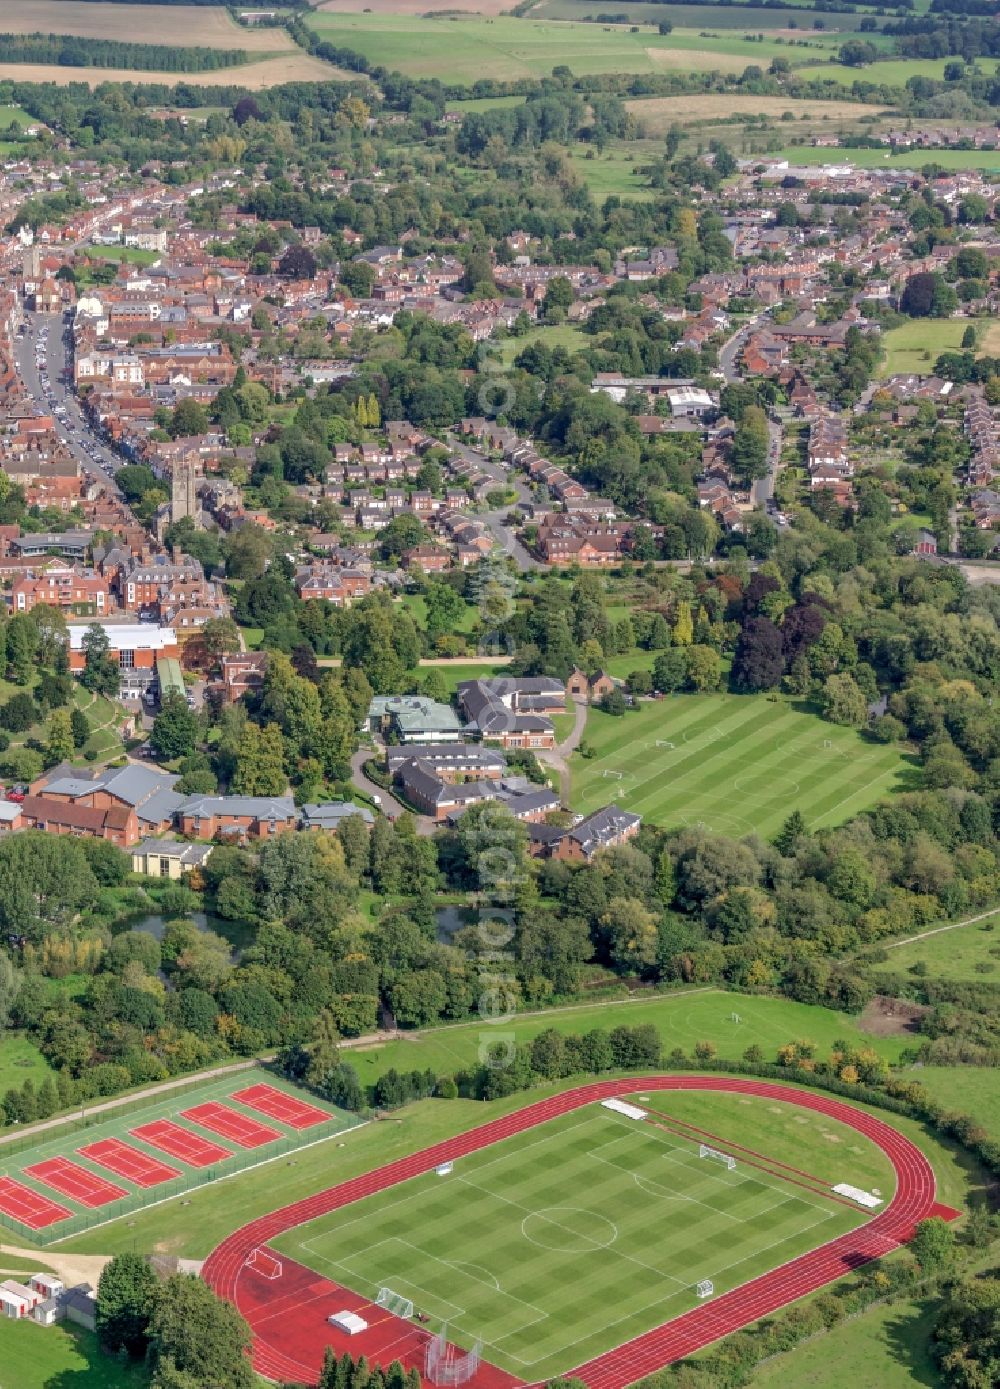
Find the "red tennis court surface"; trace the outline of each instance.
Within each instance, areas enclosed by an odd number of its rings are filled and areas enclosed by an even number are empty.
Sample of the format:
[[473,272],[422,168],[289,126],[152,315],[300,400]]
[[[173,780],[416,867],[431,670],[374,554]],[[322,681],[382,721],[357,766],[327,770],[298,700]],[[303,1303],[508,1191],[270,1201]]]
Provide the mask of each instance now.
[[69,1211],[21,1184],[7,1177],[0,1177],[0,1210],[32,1229],[42,1229],[68,1217]]
[[57,1157],[25,1168],[26,1174],[89,1208],[96,1208],[116,1201],[128,1194],[123,1188],[114,1185],[67,1158]]
[[203,1168],[232,1157],[231,1151],[213,1143],[169,1120],[157,1120],[130,1131],[132,1135],[173,1156],[182,1159],[192,1167]]
[[279,1132],[217,1102],[209,1102],[181,1112],[181,1117],[218,1133],[245,1148],[257,1148],[284,1136]]
[[76,1151],[92,1162],[128,1179],[139,1187],[148,1188],[180,1176],[180,1169],[173,1168],[117,1139],[111,1138],[87,1146]]
[[297,1130],[305,1129],[330,1120],[331,1115],[320,1109],[267,1084],[258,1084],[231,1095],[232,1099],[282,1122]]

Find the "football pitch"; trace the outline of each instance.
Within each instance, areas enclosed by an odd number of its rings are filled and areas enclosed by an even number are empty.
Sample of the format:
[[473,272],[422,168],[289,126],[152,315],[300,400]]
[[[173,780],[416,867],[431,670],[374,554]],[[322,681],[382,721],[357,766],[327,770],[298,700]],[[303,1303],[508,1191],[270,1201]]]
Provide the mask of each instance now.
[[896,790],[911,789],[918,782],[900,747],[867,741],[857,730],[832,724],[784,699],[724,694],[676,696],[642,703],[639,709],[619,718],[595,708],[589,711],[584,738],[597,754],[588,760],[575,753],[571,764],[573,809],[586,812],[612,801],[652,822],[669,828],[689,826],[737,838],[753,832],[772,836],[793,810],[800,809],[810,830],[837,825]]
[[697,1135],[683,1136],[657,1116],[665,1097],[656,1097],[648,1118],[642,1123],[593,1104],[459,1160],[448,1174],[427,1173],[292,1230],[274,1243],[277,1249],[373,1302],[382,1287],[412,1301],[417,1315],[467,1349],[481,1341],[483,1358],[531,1383],[548,1379],[698,1305],[697,1283],[711,1279],[717,1296],[860,1225],[866,1215],[834,1199],[821,1179],[811,1189],[773,1165],[766,1171],[737,1155],[735,1168],[701,1153]]

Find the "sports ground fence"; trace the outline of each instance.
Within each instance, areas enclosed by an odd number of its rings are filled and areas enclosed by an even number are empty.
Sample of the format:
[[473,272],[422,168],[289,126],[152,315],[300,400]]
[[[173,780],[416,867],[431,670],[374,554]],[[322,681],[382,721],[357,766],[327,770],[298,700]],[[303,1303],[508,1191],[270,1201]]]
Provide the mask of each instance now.
[[[329,1122],[315,1125],[294,1135],[284,1135],[265,1147],[248,1150],[234,1150],[231,1157],[205,1168],[190,1168],[177,1177],[147,1188],[140,1188],[116,1201],[71,1215],[49,1226],[36,1229],[0,1211],[0,1228],[11,1231],[23,1240],[43,1247],[156,1205],[211,1183],[237,1174],[336,1135],[354,1125],[346,1124],[341,1116],[334,1115]],[[184,1161],[176,1157],[161,1155],[156,1149],[158,1158],[170,1164]],[[129,1143],[134,1141],[128,1133],[114,1135]],[[14,1180],[21,1180],[16,1169],[9,1173]],[[106,1124],[109,1116],[95,1116],[95,1124],[99,1118]],[[60,1204],[67,1199],[60,1195],[53,1198]],[[66,1155],[75,1159],[75,1153]]]

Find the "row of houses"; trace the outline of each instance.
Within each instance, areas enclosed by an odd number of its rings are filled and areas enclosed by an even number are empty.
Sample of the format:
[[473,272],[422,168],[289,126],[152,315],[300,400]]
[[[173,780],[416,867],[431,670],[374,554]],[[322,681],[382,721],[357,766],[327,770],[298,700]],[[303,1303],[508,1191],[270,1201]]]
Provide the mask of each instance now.
[[266,840],[290,831],[334,828],[347,815],[358,814],[370,824],[371,812],[344,802],[297,808],[291,796],[183,795],[175,791],[178,776],[138,764],[100,769],[60,764],[31,784],[22,800],[0,799],[0,833],[34,829],[56,834],[101,838],[123,849],[175,832],[197,842]]

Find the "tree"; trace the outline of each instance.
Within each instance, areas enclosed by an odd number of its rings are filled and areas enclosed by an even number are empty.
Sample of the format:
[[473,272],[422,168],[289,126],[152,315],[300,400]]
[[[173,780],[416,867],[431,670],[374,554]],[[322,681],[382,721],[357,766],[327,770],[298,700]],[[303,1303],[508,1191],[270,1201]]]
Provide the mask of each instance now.
[[23,732],[30,728],[35,722],[38,716],[38,710],[32,697],[27,692],[20,692],[10,697],[0,709],[0,726],[13,732]]
[[148,1327],[157,1299],[158,1283],[155,1273],[145,1257],[134,1253],[123,1253],[114,1256],[101,1272],[97,1292],[96,1329],[103,1348],[113,1355],[123,1348],[131,1358],[137,1359],[145,1355],[148,1343]]
[[28,614],[16,614],[8,622],[4,631],[8,675],[16,684],[23,685],[28,684],[34,675],[37,650],[39,645],[37,626]]
[[849,674],[831,674],[825,681],[821,697],[824,716],[833,723],[859,728],[863,726],[867,719],[867,700],[856,680]]
[[75,707],[70,712],[70,722],[74,749],[82,749],[90,737],[90,725],[83,711]]
[[955,1247],[955,1236],[951,1226],[939,1217],[932,1217],[919,1222],[910,1245],[910,1251],[925,1273],[937,1273],[950,1263],[954,1255]]
[[735,687],[751,693],[778,687],[784,672],[784,654],[782,633],[767,617],[757,616],[749,619],[741,630],[734,655],[731,676]]
[[936,1322],[934,1337],[934,1351],[944,1374],[944,1382],[955,1389],[987,1389],[996,1384],[1000,1357],[1000,1277],[994,1268],[988,1273],[969,1278],[950,1287]]
[[120,683],[119,663],[110,655],[110,641],[103,627],[97,622],[89,626],[82,639],[82,647],[85,657],[85,666],[80,678],[83,686],[95,694],[110,698],[117,696]]
[[189,708],[186,697],[178,693],[171,693],[163,700],[160,711],[153,722],[150,740],[158,755],[167,760],[182,757],[194,750],[199,729],[198,719],[193,710]]
[[271,722],[262,729],[248,721],[243,731],[236,753],[236,763],[232,779],[232,789],[236,794],[259,796],[284,795],[288,788],[288,780],[284,764],[285,755],[284,742],[280,728]]
[[48,728],[48,735],[46,743],[46,761],[51,765],[70,759],[74,753],[75,744],[70,713],[64,709],[57,709],[51,715]]
[[318,268],[316,258],[306,246],[299,244],[293,244],[288,247],[278,263],[278,273],[286,278],[312,280],[315,276]]
[[7,955],[0,953],[0,1032],[8,1026],[12,1009],[21,987],[22,976]]
[[671,693],[681,688],[686,678],[686,669],[685,654],[683,650],[673,647],[661,652],[655,660],[652,674],[655,688],[663,693]]
[[787,857],[793,854],[799,840],[807,834],[807,828],[805,820],[801,812],[796,809],[784,822],[773,842],[778,851]]
[[601,917],[601,926],[607,937],[609,954],[614,965],[621,973],[637,973],[655,962],[657,956],[658,936],[656,920],[640,899],[632,897],[615,897],[609,902],[607,912]]
[[734,467],[746,482],[764,477],[768,471],[769,433],[766,413],[760,406],[752,405],[745,410],[735,432],[732,447],[732,459]]
[[154,1374],[154,1386],[162,1374],[168,1384],[177,1372],[190,1377],[192,1389],[224,1384],[227,1389],[252,1389],[255,1379],[248,1353],[251,1339],[248,1325],[232,1305],[219,1299],[202,1279],[186,1274],[177,1274],[167,1279],[161,1287],[149,1325],[149,1358]]
[[184,397],[174,408],[167,426],[167,431],[173,439],[206,434],[209,424],[206,408],[192,397]]

